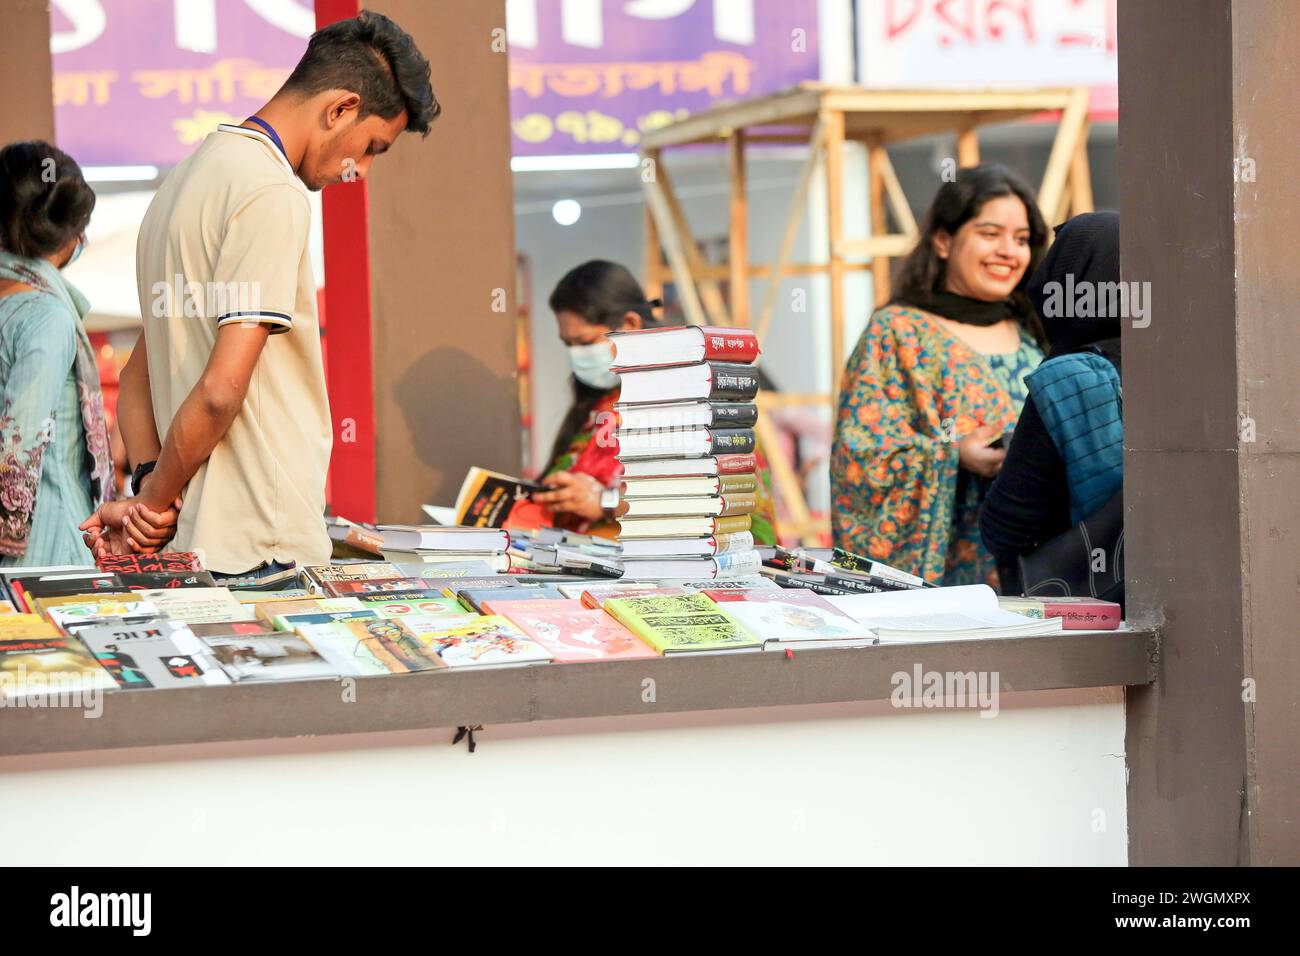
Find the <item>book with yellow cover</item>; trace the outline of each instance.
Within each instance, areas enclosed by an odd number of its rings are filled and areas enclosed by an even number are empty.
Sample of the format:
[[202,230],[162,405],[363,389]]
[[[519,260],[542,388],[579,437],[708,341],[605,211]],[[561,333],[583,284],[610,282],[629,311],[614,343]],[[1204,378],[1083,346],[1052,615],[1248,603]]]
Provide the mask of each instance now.
[[118,685],[77,638],[60,634],[53,626],[33,615],[3,615],[0,620],[23,617],[31,619],[0,632],[0,698],[45,697],[62,693],[114,689]]
[[757,650],[762,642],[750,633],[706,595],[697,594],[614,598],[606,601],[603,609],[661,654],[710,653]]
[[15,638],[57,636],[59,632],[56,627],[36,614],[32,613],[15,613],[0,616],[0,640]]

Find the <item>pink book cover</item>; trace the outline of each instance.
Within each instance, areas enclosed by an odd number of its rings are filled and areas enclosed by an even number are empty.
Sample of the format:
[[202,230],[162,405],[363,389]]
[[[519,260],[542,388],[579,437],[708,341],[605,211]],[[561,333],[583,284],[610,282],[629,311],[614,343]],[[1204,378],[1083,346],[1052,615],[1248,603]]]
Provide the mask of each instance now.
[[809,590],[781,588],[783,589],[769,589],[703,590],[704,594],[717,603],[744,601],[750,603],[780,603],[801,606],[815,607],[841,617],[853,619],[829,602],[824,597]]
[[580,599],[551,599],[521,600],[519,601],[502,601],[494,604],[491,599],[485,599],[482,603],[483,613],[506,616],[511,616],[510,612],[518,610],[524,612],[578,610],[582,610],[583,606]]
[[[575,662],[620,659],[638,659],[659,658],[659,654],[604,611],[587,609],[559,610],[546,609],[523,611],[517,603],[506,610],[506,616],[549,652],[557,662]],[[559,602],[528,602],[553,605]]]

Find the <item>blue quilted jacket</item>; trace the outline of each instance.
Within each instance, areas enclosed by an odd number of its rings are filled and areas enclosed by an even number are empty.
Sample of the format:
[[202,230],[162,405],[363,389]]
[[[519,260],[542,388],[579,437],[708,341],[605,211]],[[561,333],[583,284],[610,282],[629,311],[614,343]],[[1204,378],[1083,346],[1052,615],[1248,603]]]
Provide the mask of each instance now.
[[1120,376],[1114,365],[1096,349],[1067,354],[1047,360],[1025,379],[1035,406],[1064,463],[1068,483],[1072,523],[1077,523],[1101,507],[1123,483],[1123,432]]

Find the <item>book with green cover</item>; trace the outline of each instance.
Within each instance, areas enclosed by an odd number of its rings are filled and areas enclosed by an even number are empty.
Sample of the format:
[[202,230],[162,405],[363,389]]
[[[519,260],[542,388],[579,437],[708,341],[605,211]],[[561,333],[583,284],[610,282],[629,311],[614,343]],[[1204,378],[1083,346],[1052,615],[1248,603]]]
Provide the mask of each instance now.
[[604,609],[661,654],[729,652],[760,648],[762,643],[703,593],[654,597],[635,597],[613,598],[605,602]]

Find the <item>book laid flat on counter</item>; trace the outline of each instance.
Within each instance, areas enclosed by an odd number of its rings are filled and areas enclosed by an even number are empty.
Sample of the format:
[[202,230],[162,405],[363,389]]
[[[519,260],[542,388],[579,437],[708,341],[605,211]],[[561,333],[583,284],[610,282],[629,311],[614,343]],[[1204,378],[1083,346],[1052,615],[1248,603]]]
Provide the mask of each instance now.
[[998,604],[1001,609],[1033,618],[1060,618],[1064,630],[1114,630],[1119,628],[1122,622],[1122,607],[1116,603],[1093,598],[1077,596],[1055,597],[999,597]]
[[737,493],[729,495],[716,495],[644,498],[626,499],[626,509],[619,520],[628,519],[673,516],[727,516],[752,514],[757,508],[756,494],[750,493]]
[[99,569],[106,572],[127,573],[190,571],[204,571],[199,555],[194,552],[170,552],[164,551],[151,554],[106,555],[97,562]]
[[617,434],[620,460],[640,458],[698,457],[717,455],[748,454],[755,452],[756,439],[753,428],[713,428],[700,426],[692,428],[666,429],[626,432],[620,430]]
[[758,590],[778,590],[778,586],[758,575],[751,574],[732,578],[713,580],[669,579],[660,580],[660,584],[666,586],[679,586],[689,591],[696,592],[727,590],[751,591]]
[[619,433],[648,429],[689,428],[700,426],[715,428],[748,428],[756,424],[758,412],[756,402],[692,401],[635,405],[615,404]]
[[362,608],[330,611],[314,611],[292,612],[278,615],[272,620],[273,629],[279,631],[295,631],[301,626],[356,619],[378,620],[379,616],[374,610]]
[[333,581],[324,584],[326,593],[339,597],[436,589],[440,585],[445,587],[446,583],[460,578],[441,578],[404,577],[400,578],[375,578],[363,580]]
[[485,602],[494,601],[503,604],[515,600],[539,600],[548,598],[560,599],[564,597],[552,583],[543,586],[504,588],[497,587],[487,588],[470,588],[459,591],[456,596],[466,610],[478,613],[492,614],[499,612],[484,610]]
[[759,571],[761,564],[757,551],[751,551],[720,555],[715,557],[686,558],[641,558],[624,560],[628,577],[710,579],[751,575]]
[[753,476],[756,466],[756,458],[753,453],[746,454],[706,456],[699,458],[669,458],[633,459],[624,463],[623,480],[635,478],[739,475]]
[[19,612],[12,614],[0,616],[0,639],[14,639],[32,637],[59,636],[59,631],[55,625],[36,614]]
[[997,595],[989,586],[973,585],[827,597],[831,604],[873,631],[883,643],[901,643],[987,639],[1052,634],[1061,632],[1061,618],[1035,619],[999,609]]
[[581,610],[588,609],[580,599],[574,598],[561,597],[557,598],[505,602],[501,606],[501,610],[489,613],[500,613],[508,617],[517,611],[524,612],[538,611]]
[[703,593],[678,596],[613,598],[605,602],[604,610],[664,656],[685,653],[713,653],[755,650],[761,647],[760,641]]
[[16,596],[12,584],[15,579],[26,577],[39,578],[51,575],[70,573],[95,575],[103,573],[92,565],[61,565],[57,566],[38,566],[0,567],[0,596],[7,600],[14,601],[16,610],[21,611],[25,609],[15,601]]
[[557,588],[565,598],[580,599],[587,593],[603,594],[617,592],[648,591],[659,586],[657,582],[638,582],[628,581],[592,582],[576,582],[572,584],[558,584]]
[[161,572],[123,572],[119,576],[127,590],[147,590],[169,588],[214,587],[218,585],[209,571]]
[[387,595],[379,594],[359,596],[358,600],[362,607],[374,611],[381,618],[402,617],[410,615],[459,615],[464,613],[464,607],[457,598],[443,596],[440,592],[427,591],[414,596],[407,594],[397,594]]
[[623,542],[623,555],[625,560],[630,558],[673,557],[712,557],[725,554],[745,552],[755,550],[752,533],[742,532],[732,534],[712,535],[695,538],[632,538]]
[[255,606],[243,604],[225,587],[206,588],[156,589],[135,592],[141,599],[154,605],[163,616],[192,623],[243,621],[252,620],[256,618]]
[[464,624],[444,627],[420,633],[417,638],[448,666],[454,668],[513,666],[551,662],[552,654],[520,630],[504,616],[487,615],[477,617]]
[[[0,637],[0,698],[27,698],[57,695],[62,691],[109,690],[117,688],[117,684],[77,638],[60,634],[46,622],[38,620],[25,622],[27,634],[18,634],[19,628],[11,628]],[[5,615],[4,617],[18,617],[24,615]]]
[[156,620],[131,627],[107,626],[88,626],[79,630],[77,636],[120,688],[129,690],[230,684],[230,679],[217,663],[209,647],[181,621]]
[[379,556],[382,537],[373,526],[356,523],[340,516],[325,516],[326,532],[335,546],[335,556],[352,552],[359,554]]
[[620,518],[620,539],[628,538],[701,537],[746,532],[750,532],[752,523],[750,514],[727,516],[702,516],[698,515],[633,518]]
[[499,525],[460,526],[412,525],[379,525],[378,529],[383,537],[383,548],[397,550],[423,550],[465,552],[504,552],[509,546],[508,533],[501,529]]
[[34,611],[36,599],[80,595],[90,592],[122,593],[127,590],[119,575],[91,570],[32,575],[16,575],[9,580],[10,591],[19,610]]
[[46,613],[47,619],[63,633],[72,633],[85,626],[111,619],[133,619],[146,620],[161,617],[162,613],[152,602],[142,601],[129,594],[110,597],[92,598],[84,603],[73,603],[51,606]]
[[864,647],[878,642],[876,636],[864,626],[837,609],[819,595],[809,592],[770,590],[749,592],[721,590],[704,592],[708,597],[724,606],[727,612],[763,642],[763,650],[768,651],[807,647]]
[[799,573],[842,576],[847,574],[887,579],[903,585],[918,587],[934,587],[922,578],[880,562],[838,548],[828,549],[792,549],[776,546],[772,555],[763,561],[766,566]]
[[704,362],[695,364],[621,371],[620,404],[661,403],[692,400],[751,402],[759,390],[758,369],[749,365],[721,362]]
[[[384,558],[399,565],[407,577],[417,573],[432,576],[442,573],[450,575],[482,575],[505,572],[512,569],[512,562],[506,552],[463,552],[391,549],[384,548],[380,551]],[[420,572],[415,569],[422,566],[426,569]]]
[[216,660],[233,682],[250,682],[331,678],[338,675],[338,671],[299,635],[286,632],[251,634],[228,634],[201,638],[210,649]]
[[392,669],[378,657],[372,647],[364,638],[369,633],[365,630],[366,624],[380,620],[374,617],[363,618],[321,615],[307,616],[295,622],[291,630],[310,644],[341,676],[369,676],[393,673]]
[[327,612],[364,609],[365,605],[355,597],[312,597],[260,602],[256,605],[254,615],[255,619],[272,623],[278,615]]
[[631,333],[614,333],[608,336],[615,349],[614,370],[638,366],[673,365],[711,360],[744,363],[752,363],[761,352],[755,331],[749,329],[713,326],[680,326],[641,330]]
[[612,598],[627,597],[638,597],[683,595],[695,592],[679,586],[660,586],[660,582],[648,582],[653,584],[653,587],[631,588],[622,590],[602,591],[584,591],[580,600],[581,605],[588,609],[603,609],[606,602]]
[[671,497],[750,494],[757,492],[757,478],[752,472],[739,475],[715,476],[689,476],[674,478],[647,478],[626,480],[622,482],[622,499]]
[[414,617],[399,619],[349,620],[341,624],[363,645],[363,651],[373,656],[388,672],[397,674],[427,672],[445,669],[447,665],[420,640],[411,623],[418,619]]
[[[456,524],[476,528],[502,528],[516,504],[529,501],[532,494],[544,490],[540,484],[473,466],[469,471],[458,493],[455,506]],[[391,547],[406,547],[395,542],[389,543],[386,538],[385,545]]]
[[377,578],[389,578],[402,576],[396,565],[390,562],[351,562],[347,563],[303,567],[299,578],[311,591],[323,591],[326,584],[334,581],[367,580]]
[[578,609],[536,610],[531,601],[527,610],[521,605],[505,608],[505,616],[550,653],[557,662],[574,662],[617,659],[657,658],[659,654],[612,617],[600,610]]

